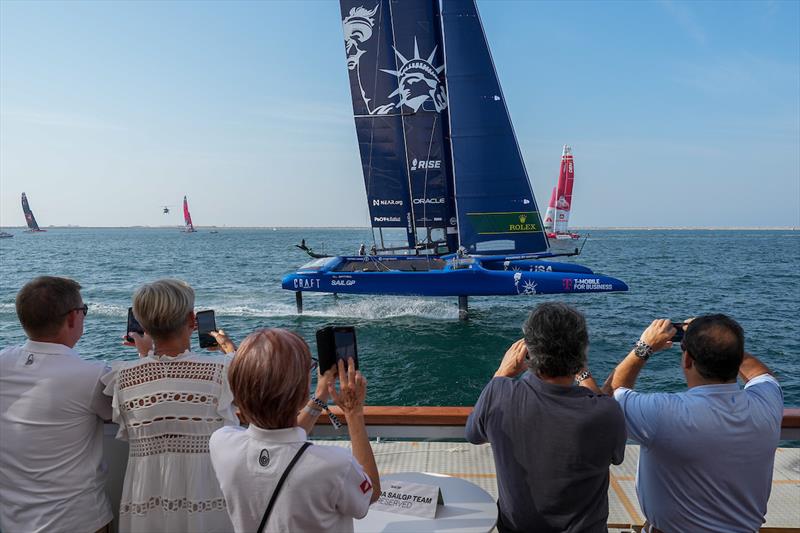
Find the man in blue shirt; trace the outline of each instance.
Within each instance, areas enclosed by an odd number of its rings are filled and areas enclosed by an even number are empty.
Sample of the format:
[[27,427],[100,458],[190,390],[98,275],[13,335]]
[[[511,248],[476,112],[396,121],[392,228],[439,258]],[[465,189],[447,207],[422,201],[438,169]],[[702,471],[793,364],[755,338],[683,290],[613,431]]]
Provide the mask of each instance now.
[[[641,394],[633,390],[637,376],[651,354],[670,347],[677,331],[668,320],[656,320],[645,330],[636,346],[609,376],[605,388],[612,391],[624,412],[629,438],[641,445],[637,479],[637,493],[641,508],[647,519],[649,532],[754,532],[763,524],[770,492],[775,452],[779,441],[783,404],[781,388],[766,366],[744,350],[744,334],[739,324],[724,314],[701,316],[688,323],[681,345],[681,365],[688,387],[686,392]],[[737,372],[744,382],[744,389],[737,384]]]
[[[623,462],[626,438],[624,419],[620,408],[612,398],[596,392],[597,386],[587,369],[588,335],[584,316],[572,307],[558,303],[543,303],[531,313],[523,328],[524,336],[508,350],[492,380],[487,384],[466,424],[466,439],[475,444],[491,442],[496,468],[499,497],[499,513],[497,526],[498,532],[577,533],[607,532],[609,465]],[[520,379],[513,379],[524,372]]]

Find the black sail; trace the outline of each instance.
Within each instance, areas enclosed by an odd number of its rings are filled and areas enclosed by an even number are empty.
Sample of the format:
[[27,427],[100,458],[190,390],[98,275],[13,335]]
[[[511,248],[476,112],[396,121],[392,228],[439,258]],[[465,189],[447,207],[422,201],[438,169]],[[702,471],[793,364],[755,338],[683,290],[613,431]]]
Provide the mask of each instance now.
[[455,251],[457,242],[452,170],[446,138],[449,124],[445,64],[441,33],[441,20],[437,3],[430,0],[391,0],[391,9],[394,43],[393,47],[397,68],[383,72],[396,78],[397,92],[393,95],[402,114],[406,149],[406,158],[412,202],[411,206],[418,244],[446,243],[446,235],[450,234],[450,242],[444,251]]
[[36,231],[40,231],[40,229],[32,211],[31,210],[25,193],[23,191],[21,198],[23,212],[26,220],[27,225],[30,230]]
[[405,147],[401,111],[396,104],[397,78],[383,71],[397,69],[393,47],[393,33],[389,0],[340,0],[341,11],[354,115],[372,228],[405,228],[409,246],[415,245],[408,176],[405,158]]

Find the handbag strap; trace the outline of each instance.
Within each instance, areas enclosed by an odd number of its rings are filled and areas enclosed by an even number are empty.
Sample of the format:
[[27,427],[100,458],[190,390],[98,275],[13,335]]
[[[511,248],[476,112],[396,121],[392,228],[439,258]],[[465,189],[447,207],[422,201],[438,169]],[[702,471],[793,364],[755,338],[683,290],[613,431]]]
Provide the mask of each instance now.
[[297,452],[283,473],[277,484],[262,518],[258,529],[258,533],[262,533],[273,508],[278,495],[288,475],[306,449],[313,443],[306,441]]

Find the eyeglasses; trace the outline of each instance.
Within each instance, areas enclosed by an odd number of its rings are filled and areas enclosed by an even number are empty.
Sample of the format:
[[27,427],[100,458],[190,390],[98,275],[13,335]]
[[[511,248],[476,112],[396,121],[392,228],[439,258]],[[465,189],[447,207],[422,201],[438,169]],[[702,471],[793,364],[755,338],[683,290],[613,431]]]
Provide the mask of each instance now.
[[317,358],[313,358],[312,356],[311,361],[310,371],[312,371],[312,372],[318,368],[319,362]]
[[63,314],[66,315],[74,311],[82,311],[85,317],[88,313],[88,304],[84,304],[83,306],[71,309],[67,311],[67,312]]

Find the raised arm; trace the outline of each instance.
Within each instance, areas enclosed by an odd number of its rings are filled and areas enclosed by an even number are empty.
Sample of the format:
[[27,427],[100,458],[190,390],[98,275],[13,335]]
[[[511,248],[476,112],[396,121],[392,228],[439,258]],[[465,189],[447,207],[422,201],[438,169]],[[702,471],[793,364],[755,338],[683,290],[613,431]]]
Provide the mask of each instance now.
[[602,389],[606,394],[612,394],[617,389],[622,387],[633,389],[639,374],[651,354],[672,347],[672,338],[677,332],[668,319],[657,319],[652,322],[640,337],[640,341],[617,366],[608,377]]
[[767,366],[750,353],[745,352],[744,357],[739,369],[739,375],[744,383],[746,383],[756,377],[766,374],[772,374]]
[[369,441],[365,425],[363,409],[366,393],[366,379],[355,369],[354,360],[349,358],[347,370],[342,360],[338,360],[338,377],[341,390],[337,393],[333,383],[328,383],[329,393],[336,403],[344,411],[351,442],[353,456],[362,467],[369,478],[372,485],[371,503],[377,501],[381,494],[380,479],[372,448]]

